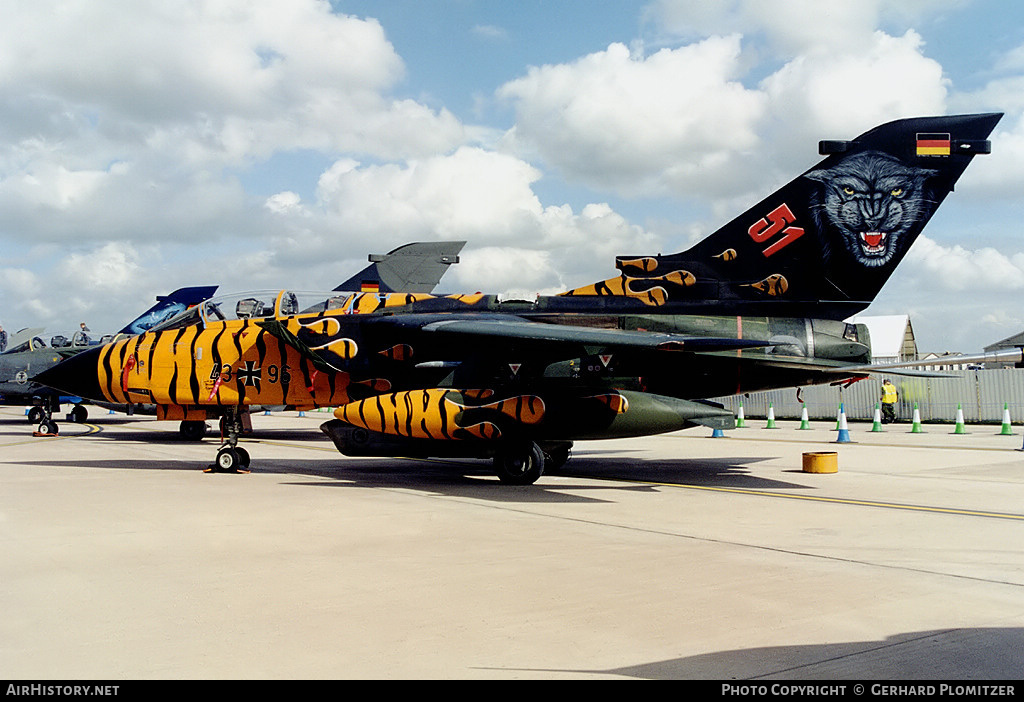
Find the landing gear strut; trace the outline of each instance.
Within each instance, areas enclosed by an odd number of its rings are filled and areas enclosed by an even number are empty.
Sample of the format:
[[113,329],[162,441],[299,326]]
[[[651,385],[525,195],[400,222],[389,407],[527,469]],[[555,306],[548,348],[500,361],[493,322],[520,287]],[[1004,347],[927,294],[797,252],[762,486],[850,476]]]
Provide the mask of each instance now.
[[245,473],[249,472],[250,457],[247,451],[237,445],[239,436],[242,432],[244,408],[238,407],[231,407],[226,410],[221,422],[224,443],[218,452],[214,464],[208,468],[205,472],[224,472]]
[[573,442],[569,441],[562,442],[552,442],[544,444],[542,447],[544,458],[544,472],[549,473],[554,473],[564,466],[570,458]]

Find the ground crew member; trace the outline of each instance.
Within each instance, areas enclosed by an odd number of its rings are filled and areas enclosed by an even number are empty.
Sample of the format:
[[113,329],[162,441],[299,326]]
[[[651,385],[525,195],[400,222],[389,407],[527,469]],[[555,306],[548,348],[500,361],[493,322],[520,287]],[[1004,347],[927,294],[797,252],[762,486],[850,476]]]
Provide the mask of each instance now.
[[881,406],[883,423],[895,423],[897,420],[895,412],[895,405],[898,400],[898,394],[894,385],[886,378],[882,383]]

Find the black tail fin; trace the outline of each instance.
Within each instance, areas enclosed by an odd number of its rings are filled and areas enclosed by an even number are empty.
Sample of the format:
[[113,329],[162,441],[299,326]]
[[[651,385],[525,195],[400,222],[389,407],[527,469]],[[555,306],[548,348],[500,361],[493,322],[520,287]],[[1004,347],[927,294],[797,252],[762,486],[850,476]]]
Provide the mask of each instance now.
[[384,255],[369,255],[370,265],[334,289],[336,291],[431,293],[449,266],[459,262],[459,253],[466,242],[462,241],[444,242],[415,242],[399,247]]
[[156,304],[151,307],[119,331],[118,334],[140,334],[173,315],[199,303],[213,295],[218,286],[197,286],[178,289],[166,296],[158,296]]
[[868,306],[974,156],[990,152],[988,138],[1002,114],[982,114],[900,120],[881,125],[850,141],[820,141],[818,150],[827,158],[685,252],[662,256],[619,256],[615,262],[621,276],[568,292],[564,295],[606,295],[636,298],[651,306],[712,309],[725,313],[766,313],[802,316],[812,311],[815,316],[844,318]]

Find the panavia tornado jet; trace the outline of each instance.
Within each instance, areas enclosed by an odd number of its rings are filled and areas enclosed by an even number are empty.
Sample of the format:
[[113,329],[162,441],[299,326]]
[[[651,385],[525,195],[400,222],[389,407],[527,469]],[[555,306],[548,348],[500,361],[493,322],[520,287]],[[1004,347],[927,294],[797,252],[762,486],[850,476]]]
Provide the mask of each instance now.
[[[389,293],[398,291],[431,293],[450,266],[459,263],[459,254],[466,241],[439,241],[435,242],[414,242],[403,245],[385,254],[369,254],[368,259],[370,264],[331,291],[352,291]],[[155,414],[158,407],[149,403],[115,403],[96,400],[96,405],[128,414]],[[179,427],[180,436],[192,440],[199,440],[207,433],[208,425],[203,420],[182,420]],[[132,324],[133,333],[139,333],[172,315],[163,314],[156,320],[151,312]],[[86,417],[84,407],[78,405],[68,418],[83,422]],[[28,419],[35,422],[44,421],[41,414],[33,414],[40,410],[34,409]],[[41,432],[56,430],[51,418],[46,426],[41,426]],[[194,304],[209,297],[216,290],[214,286],[203,298],[195,300]],[[149,325],[139,329],[140,320],[144,320]],[[175,312],[183,311],[186,307],[180,306]],[[253,301],[242,302],[242,308]]]
[[241,419],[250,406],[335,407],[335,418],[321,426],[344,454],[362,456],[467,456],[491,459],[502,482],[528,485],[567,459],[574,441],[646,435],[698,425],[731,429],[734,415],[706,398],[765,389],[854,380],[867,375],[871,349],[866,327],[841,321],[867,307],[975,155],[990,153],[988,138],[1001,114],[906,119],[882,125],[850,141],[820,142],[823,160],[690,249],[679,254],[618,256],[618,275],[562,294],[528,301],[505,301],[491,294],[458,295],[282,292],[213,299],[146,333],[80,354],[44,373],[40,381],[93,399],[156,404],[163,419],[201,418],[223,413],[229,434],[215,461],[223,471],[247,467],[250,457],[236,442]]
[[[116,333],[92,342],[84,332],[77,332],[69,338],[60,335],[52,337],[49,347],[41,336],[42,328],[21,330],[12,338],[9,349],[0,356],[0,404],[33,405],[27,415],[29,422],[39,425],[36,434],[49,435],[57,433],[57,425],[51,416],[60,409],[61,402],[71,402],[74,406],[67,416],[68,420],[81,423],[87,420],[88,412],[80,397],[69,396],[35,381],[33,377],[64,359],[79,353],[89,347],[142,333],[211,297],[219,286],[198,286],[179,289],[166,296],[159,296],[155,304]],[[411,242],[384,254],[369,255],[370,265],[338,286],[334,291],[431,292],[450,266],[459,262],[459,253],[466,243],[462,241]],[[153,413],[152,406],[107,402],[100,398],[89,398],[101,406],[128,413]],[[181,433],[188,438],[200,438],[206,431],[205,422],[191,422],[182,424]]]
[[[61,402],[70,402],[74,405],[67,418],[76,422],[84,422],[88,416],[87,409],[81,404],[82,398],[74,393],[70,395],[34,381],[34,376],[68,358],[90,348],[98,348],[84,333],[78,332],[69,339],[63,336],[53,336],[49,347],[38,334],[43,331],[39,328],[31,331],[27,338],[12,345],[9,351],[0,355],[0,404],[32,405],[28,415],[29,421],[39,425],[39,434],[52,434],[58,430],[51,414],[59,411]],[[154,305],[113,335],[103,338],[107,341],[138,334],[183,311],[209,297],[217,290],[217,286],[199,286],[178,289],[166,296],[158,296]]]

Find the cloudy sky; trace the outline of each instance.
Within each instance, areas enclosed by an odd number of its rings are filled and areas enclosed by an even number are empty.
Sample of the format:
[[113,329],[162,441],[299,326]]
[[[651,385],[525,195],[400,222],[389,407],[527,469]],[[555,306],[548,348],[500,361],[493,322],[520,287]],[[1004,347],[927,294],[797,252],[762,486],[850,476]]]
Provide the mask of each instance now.
[[614,275],[614,255],[681,251],[817,161],[817,140],[851,138],[879,123],[900,117],[991,111],[1007,113],[993,135],[993,155],[975,160],[868,314],[910,313],[922,350],[971,352],[1024,328],[1024,235],[1018,225],[1024,214],[1024,5],[993,0],[861,0],[823,3],[818,0],[629,1],[553,0],[259,0],[8,0],[0,30],[0,322],[9,330],[32,325],[67,331],[84,319],[94,331],[113,331],[162,294],[182,285],[219,284],[223,293],[258,288],[330,289],[366,264],[366,257],[414,240],[467,239],[461,262],[443,280],[441,291],[553,293]]

